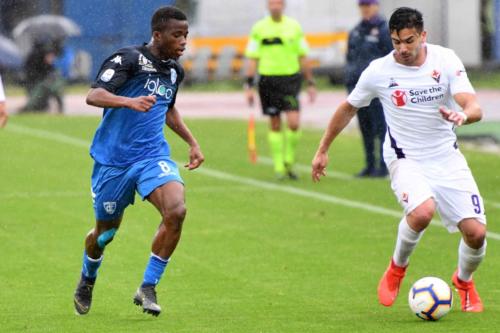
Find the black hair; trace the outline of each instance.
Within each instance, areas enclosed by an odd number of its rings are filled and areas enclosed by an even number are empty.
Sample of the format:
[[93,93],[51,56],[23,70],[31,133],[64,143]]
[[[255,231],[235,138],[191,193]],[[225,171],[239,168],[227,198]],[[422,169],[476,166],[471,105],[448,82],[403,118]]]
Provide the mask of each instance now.
[[419,33],[423,31],[424,25],[422,13],[415,9],[407,7],[400,7],[395,10],[391,16],[389,22],[389,28],[390,32],[396,31],[397,32],[407,28],[410,29],[415,28]]
[[155,31],[160,31],[160,32],[164,30],[169,19],[173,19],[183,21],[187,20],[186,15],[179,9],[173,6],[165,6],[157,9],[153,15],[151,21],[151,29],[152,33]]

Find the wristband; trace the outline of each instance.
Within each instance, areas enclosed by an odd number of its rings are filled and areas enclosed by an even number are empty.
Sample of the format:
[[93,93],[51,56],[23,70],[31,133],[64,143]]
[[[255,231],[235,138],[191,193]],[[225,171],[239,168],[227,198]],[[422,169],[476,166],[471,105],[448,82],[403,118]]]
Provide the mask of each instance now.
[[254,87],[255,83],[254,78],[253,76],[250,76],[246,77],[246,79],[245,84],[244,82],[245,87],[250,88]]
[[465,124],[466,123],[468,118],[465,112],[462,111],[458,112],[462,115],[463,119],[462,125],[463,124]]

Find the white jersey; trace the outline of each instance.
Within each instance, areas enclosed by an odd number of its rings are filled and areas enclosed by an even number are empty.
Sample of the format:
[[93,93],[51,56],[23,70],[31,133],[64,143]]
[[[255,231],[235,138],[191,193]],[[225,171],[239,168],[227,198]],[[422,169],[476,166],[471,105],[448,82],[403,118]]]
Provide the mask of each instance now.
[[458,106],[452,97],[458,93],[475,93],[466,73],[464,66],[453,50],[436,45],[426,44],[427,51],[426,60],[422,66],[406,66],[396,62],[392,52],[385,57],[374,60],[362,74],[355,88],[348,97],[347,101],[353,106],[357,108],[368,106],[373,98],[379,98],[383,106],[385,118],[388,128],[384,145],[384,159],[388,165],[397,158],[407,158],[420,160],[440,156],[457,148],[453,123],[444,120],[439,111],[440,105],[456,110]]
[[2,82],[1,75],[0,78],[0,102],[4,102],[5,100],[5,96]]

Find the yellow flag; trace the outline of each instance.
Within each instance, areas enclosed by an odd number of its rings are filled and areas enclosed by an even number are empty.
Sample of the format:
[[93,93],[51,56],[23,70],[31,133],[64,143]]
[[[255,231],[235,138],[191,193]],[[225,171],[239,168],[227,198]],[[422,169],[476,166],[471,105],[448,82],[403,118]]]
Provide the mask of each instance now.
[[253,114],[250,114],[247,131],[247,138],[249,158],[250,162],[254,164],[257,162],[257,158],[256,139],[255,126],[255,122]]

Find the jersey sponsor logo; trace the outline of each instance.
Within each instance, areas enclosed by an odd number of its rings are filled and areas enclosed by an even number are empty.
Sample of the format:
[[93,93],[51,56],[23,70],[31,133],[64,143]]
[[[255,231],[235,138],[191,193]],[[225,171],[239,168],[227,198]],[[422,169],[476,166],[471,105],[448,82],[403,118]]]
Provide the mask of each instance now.
[[284,44],[283,40],[279,37],[269,37],[271,38],[266,38],[262,39],[262,45],[282,45]]
[[175,69],[171,68],[170,71],[171,76],[170,74],[171,83],[174,84],[175,84],[177,79],[177,73]]
[[111,215],[112,214],[116,211],[116,202],[103,202],[103,206],[107,214]]
[[390,80],[388,88],[390,88],[395,87],[400,85],[395,81],[395,79],[394,78],[390,78]]
[[109,82],[113,77],[115,73],[115,70],[111,69],[107,69],[101,74],[100,79],[101,81],[105,82]]
[[145,89],[148,90],[150,96],[153,95],[157,95],[165,97],[167,99],[171,98],[173,95],[173,90],[162,84],[161,83],[160,78],[153,79],[149,78],[146,82],[144,86]]
[[121,65],[122,65],[122,57],[118,55],[116,57],[111,60],[111,62]]
[[439,101],[445,98],[444,88],[440,86],[432,86],[434,87],[418,89],[413,89],[409,90],[410,102],[416,104],[430,102]]
[[392,93],[391,98],[391,99],[394,105],[398,107],[401,107],[406,105],[407,99],[407,95],[405,91],[401,90],[396,90]]
[[138,63],[143,71],[152,72],[156,72],[156,70],[153,65],[152,62],[148,59],[141,53],[139,56],[138,61]]
[[431,75],[434,80],[438,83],[440,82],[441,73],[439,71],[435,70],[434,69]]

